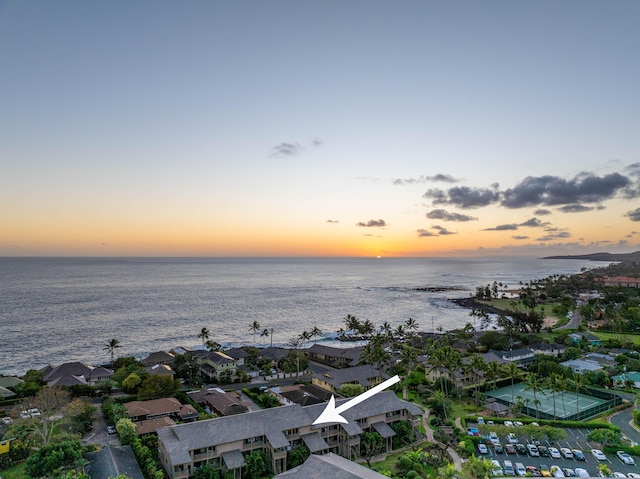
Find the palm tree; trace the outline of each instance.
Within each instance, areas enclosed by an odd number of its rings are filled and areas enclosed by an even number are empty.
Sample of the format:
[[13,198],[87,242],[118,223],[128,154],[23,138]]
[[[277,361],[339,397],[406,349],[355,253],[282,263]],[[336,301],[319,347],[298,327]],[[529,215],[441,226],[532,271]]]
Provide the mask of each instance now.
[[501,377],[502,373],[502,368],[499,363],[495,361],[490,362],[486,363],[486,371],[487,379],[492,385],[492,389],[495,389],[497,380]]
[[515,401],[514,394],[515,396],[514,389],[514,380],[521,377],[522,373],[516,362],[513,361],[506,364],[506,372],[511,379],[511,387],[512,399],[511,404],[514,405]]
[[477,396],[478,392],[478,387],[480,383],[480,377],[484,375],[487,365],[486,361],[483,356],[477,353],[474,353],[469,356],[468,361],[469,367],[470,367],[475,379],[474,382],[474,396]]
[[405,345],[403,348],[401,355],[401,362],[407,365],[407,378],[411,375],[413,365],[416,359],[417,355],[416,351],[412,348]]
[[540,402],[537,398],[537,394],[544,392],[542,381],[535,373],[530,373],[527,379],[525,391],[532,391],[534,398],[533,403],[536,407],[536,418],[539,418],[539,408]]
[[399,339],[405,336],[406,332],[404,327],[402,324],[397,326],[394,332],[396,339]]
[[259,322],[254,320],[252,324],[250,326],[249,330],[253,332],[253,343],[255,347],[255,333],[261,329]]
[[375,330],[375,328],[372,322],[368,319],[366,319],[361,325],[359,332],[363,335],[366,336],[370,336]]
[[573,376],[572,381],[576,394],[576,416],[579,412],[579,403],[580,405],[579,398],[580,390],[586,383],[586,381],[583,375],[579,373],[575,373]]
[[289,339],[288,343],[296,352],[297,365],[296,372],[296,378],[300,377],[299,376],[300,362],[300,347],[304,341],[300,334],[299,336],[293,337]]
[[405,320],[404,325],[406,329],[412,337],[414,336],[415,332],[418,328],[418,325],[416,321],[412,318],[407,318],[409,319]]
[[222,347],[219,343],[213,340],[207,340],[205,344],[206,349],[210,351],[219,351],[223,348]]
[[112,338],[104,345],[103,350],[108,351],[110,355],[111,361],[111,368],[113,368],[114,361],[114,357],[115,349],[121,347],[121,346],[118,339]]
[[350,314],[347,314],[346,318],[344,318],[346,329],[349,331],[356,332],[360,330],[361,329],[361,325],[360,321],[357,317]]
[[323,333],[321,329],[320,329],[316,326],[314,326],[310,332],[309,335],[310,333],[311,338],[316,337],[322,337]]
[[268,329],[266,328],[261,332],[260,336],[261,338],[264,337],[269,337],[270,334]]
[[205,327],[203,327],[198,335],[198,338],[201,338],[203,345],[203,349],[205,346],[205,342],[209,339],[210,335],[210,334],[209,330]]
[[553,409],[554,413],[554,418],[556,418],[556,393],[561,390],[560,385],[560,377],[557,373],[553,372],[545,382],[545,385],[552,391]]

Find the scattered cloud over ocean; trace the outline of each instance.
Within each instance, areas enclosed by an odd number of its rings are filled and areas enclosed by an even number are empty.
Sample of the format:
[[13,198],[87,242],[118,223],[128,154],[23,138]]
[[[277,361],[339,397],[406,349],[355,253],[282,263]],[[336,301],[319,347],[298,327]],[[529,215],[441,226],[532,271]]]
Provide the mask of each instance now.
[[449,231],[444,227],[437,225],[433,225],[430,229],[435,231],[431,231],[424,229],[420,229],[416,230],[418,234],[418,237],[423,237],[440,236],[458,234],[455,232]]
[[446,191],[436,188],[427,190],[423,196],[426,199],[431,199],[434,205],[451,205],[456,206],[462,209],[470,209],[483,207],[497,202],[500,198],[500,194],[497,183],[490,188],[479,188],[463,186],[453,187]]
[[394,185],[402,185],[419,184],[431,182],[438,182],[455,183],[461,181],[448,174],[437,174],[432,176],[420,176],[416,178],[400,179],[394,179],[393,182]]
[[628,212],[624,215],[627,217],[632,221],[640,221],[640,208],[635,208],[637,209]]
[[[272,157],[295,157],[302,153],[305,149],[304,145],[297,142],[281,142],[281,143],[273,147],[269,156]],[[310,148],[318,148],[323,145],[323,141],[319,138],[315,138],[310,141]]]
[[387,226],[386,222],[382,219],[374,220],[372,219],[366,222],[360,222],[356,223],[356,226],[361,227],[385,227]]
[[325,221],[327,222],[326,223],[336,224],[340,222],[337,220],[329,219]]
[[426,217],[430,219],[437,219],[447,221],[454,221],[463,222],[479,220],[477,219],[479,218],[471,216],[457,213],[453,212],[449,212],[443,209],[436,209],[426,213]]

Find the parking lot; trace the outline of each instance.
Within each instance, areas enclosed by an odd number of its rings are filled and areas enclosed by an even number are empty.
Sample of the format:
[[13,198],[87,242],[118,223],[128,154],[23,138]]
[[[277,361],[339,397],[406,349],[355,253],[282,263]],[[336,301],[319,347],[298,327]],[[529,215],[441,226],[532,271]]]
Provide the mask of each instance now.
[[[598,477],[600,463],[605,463],[612,472],[619,472],[625,475],[629,473],[640,473],[640,458],[634,457],[637,465],[630,465],[626,464],[614,454],[605,454],[606,460],[598,461],[591,453],[591,449],[600,449],[599,444],[591,443],[586,439],[591,429],[565,428],[567,438],[552,442],[545,440],[536,441],[524,434],[524,429],[518,427],[508,428],[515,437],[510,438],[508,434],[499,435],[493,442],[499,442],[502,447],[502,451],[492,443],[489,437],[481,439],[488,449],[485,455],[476,447],[476,454],[492,459],[498,460],[500,464],[504,465],[504,460],[509,460],[514,464],[521,463],[525,466],[535,466],[539,471],[541,465],[546,465],[549,470],[554,466],[558,466],[561,470],[567,468],[573,470],[577,468],[585,469],[591,477]],[[584,453],[584,460],[578,460],[574,458],[568,459],[562,456],[558,457],[551,457],[548,448],[567,448],[571,450],[577,449]],[[530,444],[542,447],[539,456],[531,456],[527,448]],[[514,446],[521,445],[519,453],[517,448],[514,453],[508,453],[506,447],[509,443]],[[478,425],[468,422],[467,427],[472,430]],[[495,431],[505,431],[501,424]],[[492,428],[490,425],[486,427],[490,432]],[[535,453],[536,448],[532,448]]]

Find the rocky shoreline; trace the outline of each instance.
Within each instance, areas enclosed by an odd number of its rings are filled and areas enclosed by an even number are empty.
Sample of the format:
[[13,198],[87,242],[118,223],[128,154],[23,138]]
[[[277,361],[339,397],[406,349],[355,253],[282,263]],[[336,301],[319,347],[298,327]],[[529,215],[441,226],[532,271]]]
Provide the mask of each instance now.
[[484,310],[486,313],[499,315],[505,313],[504,311],[482,303],[478,302],[475,298],[471,297],[465,298],[454,298],[450,300],[459,306],[469,309]]

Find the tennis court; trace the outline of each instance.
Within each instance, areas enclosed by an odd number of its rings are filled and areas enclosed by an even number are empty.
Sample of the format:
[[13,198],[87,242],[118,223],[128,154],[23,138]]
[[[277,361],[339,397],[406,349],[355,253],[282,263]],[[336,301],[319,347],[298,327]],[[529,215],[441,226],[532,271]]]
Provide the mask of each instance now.
[[583,394],[588,391],[583,390],[579,393],[572,391],[566,391],[554,393],[550,390],[544,390],[534,395],[532,390],[526,390],[526,383],[513,384],[513,394],[511,385],[494,390],[485,392],[486,397],[491,397],[500,403],[512,407],[512,401],[516,402],[520,401],[524,406],[521,411],[527,415],[539,418],[550,419],[580,420],[597,415],[613,407],[621,402],[620,397],[613,394],[598,392],[598,397],[588,394]]

